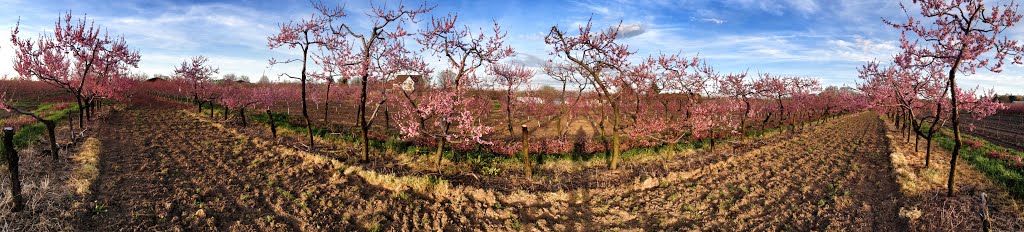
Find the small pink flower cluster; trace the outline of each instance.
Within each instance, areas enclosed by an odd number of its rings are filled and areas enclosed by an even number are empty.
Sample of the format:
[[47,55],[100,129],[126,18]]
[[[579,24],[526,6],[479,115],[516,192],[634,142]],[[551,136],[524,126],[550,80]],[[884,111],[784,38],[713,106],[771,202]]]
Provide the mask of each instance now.
[[1024,157],[1013,155],[1005,151],[993,150],[985,155],[990,158],[1002,160],[1008,163],[1008,165],[1012,167],[1017,169],[1024,170]]
[[28,116],[17,116],[19,117],[10,118],[2,120],[0,120],[0,127],[12,127],[16,129],[16,130],[26,125],[36,122],[35,119],[32,118]]
[[971,148],[979,148],[983,147],[984,144],[981,141],[973,139],[963,139],[962,143],[965,145],[966,145]]

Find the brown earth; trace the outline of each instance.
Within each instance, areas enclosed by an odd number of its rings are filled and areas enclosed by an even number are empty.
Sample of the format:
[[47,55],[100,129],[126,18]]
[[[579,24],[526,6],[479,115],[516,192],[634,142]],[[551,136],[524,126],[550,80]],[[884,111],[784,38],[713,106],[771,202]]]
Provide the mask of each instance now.
[[[273,142],[263,127],[244,128],[220,123],[186,111],[189,106],[145,97],[126,110],[111,113],[95,133],[103,147],[99,174],[89,195],[82,198],[70,197],[55,208],[67,208],[73,216],[55,217],[60,210],[24,215],[44,215],[65,221],[44,229],[101,231],[124,230],[336,231],[521,230],[557,231],[576,230],[788,230],[871,231],[942,230],[973,227],[953,227],[933,218],[953,212],[972,216],[968,211],[932,210],[949,202],[903,192],[891,156],[890,140],[878,115],[868,112],[841,117],[808,127],[803,132],[770,137],[760,142],[740,141],[737,151],[690,151],[675,155],[633,160],[623,170],[610,171],[589,164],[547,164],[536,181],[514,180],[525,187],[485,179],[476,185],[473,179],[456,179],[461,163],[448,161],[448,172],[430,173],[414,168],[424,160],[387,153],[368,163],[352,158],[354,146],[321,140],[326,146],[310,154],[292,142],[297,133]],[[996,195],[995,213],[1009,212],[1014,201]],[[581,168],[564,177],[571,182],[551,182],[562,168]],[[36,217],[15,217],[0,215],[0,220],[30,223]],[[923,216],[909,219],[900,212],[910,208],[923,210]],[[1001,213],[1000,223],[1013,222]],[[514,174],[505,179],[522,179]],[[565,183],[565,187],[545,187]]]
[[1024,231],[1024,211],[1019,201],[1010,196],[1007,190],[987,177],[965,160],[959,159],[956,169],[954,196],[947,196],[947,180],[949,173],[950,152],[933,142],[930,164],[926,166],[926,141],[922,138],[915,151],[914,139],[905,137],[887,120],[887,136],[891,142],[892,152],[892,162],[896,169],[898,182],[905,197],[902,216],[910,220],[910,231],[980,231],[982,227],[979,213],[982,208],[980,199],[982,194],[986,194],[993,231]]
[[342,163],[326,161],[283,145],[273,145],[178,110],[141,107],[110,116],[110,124],[100,137],[107,149],[91,208],[102,209],[83,213],[81,224],[87,230],[133,229],[146,230],[219,228],[228,230],[357,229],[510,229],[533,228],[544,230],[640,228],[651,229],[831,229],[898,230],[904,226],[897,215],[898,190],[889,167],[886,148],[877,116],[868,113],[838,119],[788,141],[697,167],[672,166],[640,183],[615,183],[571,190],[508,192],[453,182],[450,190],[395,190],[382,180],[370,179],[375,170],[353,171]]
[[982,138],[994,144],[1008,148],[1024,151],[1024,112],[1004,110],[980,120],[975,120],[969,116],[965,116],[963,125],[961,129],[964,133]]
[[622,214],[617,223],[614,218],[594,218],[601,223],[639,225],[648,229],[668,228],[694,230],[797,230],[802,231],[817,230],[892,231],[906,230],[897,214],[900,197],[889,162],[881,125],[874,114],[862,113],[857,115],[838,119],[791,140],[738,156],[724,162],[705,167],[678,182],[663,182],[651,189],[638,191],[614,191],[596,196],[590,201],[595,212],[617,212]]

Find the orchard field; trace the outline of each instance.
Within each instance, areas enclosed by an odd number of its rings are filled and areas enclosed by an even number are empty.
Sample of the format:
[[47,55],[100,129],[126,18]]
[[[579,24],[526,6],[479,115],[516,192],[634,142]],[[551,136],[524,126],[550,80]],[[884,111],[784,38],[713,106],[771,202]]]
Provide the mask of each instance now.
[[[57,19],[54,30],[31,36],[18,20],[10,37],[16,76],[0,79],[0,127],[4,127],[0,188],[0,231],[716,231],[1024,231],[1024,134],[1021,106],[996,102],[993,90],[961,88],[957,79],[984,69],[998,74],[1004,64],[1023,64],[1024,46],[1002,35],[1020,19],[1015,5],[970,1],[912,2],[907,18],[886,19],[881,22],[903,35],[893,60],[867,62],[855,70],[858,78],[854,87],[826,85],[818,78],[762,72],[728,72],[706,57],[674,50],[641,55],[622,34],[623,24],[603,25],[592,20],[569,26],[555,24],[541,37],[551,57],[540,67],[514,62],[519,50],[508,43],[509,32],[497,21],[479,26],[453,12],[437,12],[437,2],[378,4],[358,13],[333,2],[312,2],[307,16],[280,22],[262,46],[288,56],[267,58],[278,74],[277,82],[265,76],[256,82],[221,72],[215,57],[183,57],[171,75],[150,76],[138,71],[146,54],[90,17],[67,12]],[[949,14],[951,8],[971,14]]]

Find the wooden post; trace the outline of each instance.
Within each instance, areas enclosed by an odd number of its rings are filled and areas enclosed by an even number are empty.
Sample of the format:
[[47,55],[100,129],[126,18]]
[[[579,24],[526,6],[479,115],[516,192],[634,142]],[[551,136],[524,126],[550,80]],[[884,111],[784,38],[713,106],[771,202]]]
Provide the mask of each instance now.
[[3,129],[4,133],[3,138],[4,150],[3,152],[8,164],[11,182],[11,193],[13,197],[13,201],[14,205],[11,212],[19,212],[23,207],[21,192],[21,188],[18,168],[19,158],[13,144],[14,130],[12,127],[6,127]]
[[277,132],[275,123],[274,118],[270,110],[268,109],[266,112],[268,116],[271,129],[273,137],[276,141],[276,132]]
[[529,154],[529,131],[528,126],[524,124],[522,125],[523,145],[523,155],[525,171],[526,175],[528,179],[532,179],[531,161]]
[[44,124],[47,129],[48,134],[50,143],[50,154],[51,154],[54,161],[58,161],[58,153],[59,149],[57,145],[57,142],[55,132],[56,124],[54,121],[50,120],[42,120],[40,121]]
[[987,203],[987,197],[986,193],[982,193],[981,196],[981,209],[979,213],[980,218],[981,216],[982,224],[982,231],[987,232],[991,231],[991,224],[989,216],[988,208]]
[[245,107],[241,107],[239,110],[240,111],[240,115],[242,122],[243,127],[247,127],[247,122],[245,114]]

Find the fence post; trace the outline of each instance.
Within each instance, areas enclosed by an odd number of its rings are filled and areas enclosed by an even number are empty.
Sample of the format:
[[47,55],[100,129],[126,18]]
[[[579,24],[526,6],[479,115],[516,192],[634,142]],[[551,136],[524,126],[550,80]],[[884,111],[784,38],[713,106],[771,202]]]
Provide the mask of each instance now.
[[986,193],[982,193],[981,196],[981,209],[979,213],[980,218],[981,216],[982,224],[982,231],[987,232],[991,231],[991,224],[989,216],[988,208],[987,203],[987,197]]
[[528,126],[524,124],[521,128],[522,128],[523,142],[523,155],[525,171],[526,175],[528,179],[532,179],[531,161],[529,154],[529,131]]
[[271,129],[273,137],[276,141],[276,132],[277,132],[275,123],[274,118],[270,110],[268,109],[266,112],[268,116]]
[[13,201],[14,205],[11,212],[19,212],[23,207],[18,167],[19,158],[13,144],[14,130],[12,127],[5,127],[3,130],[3,138],[4,150],[3,152],[8,164],[11,182],[11,193],[13,197]]

